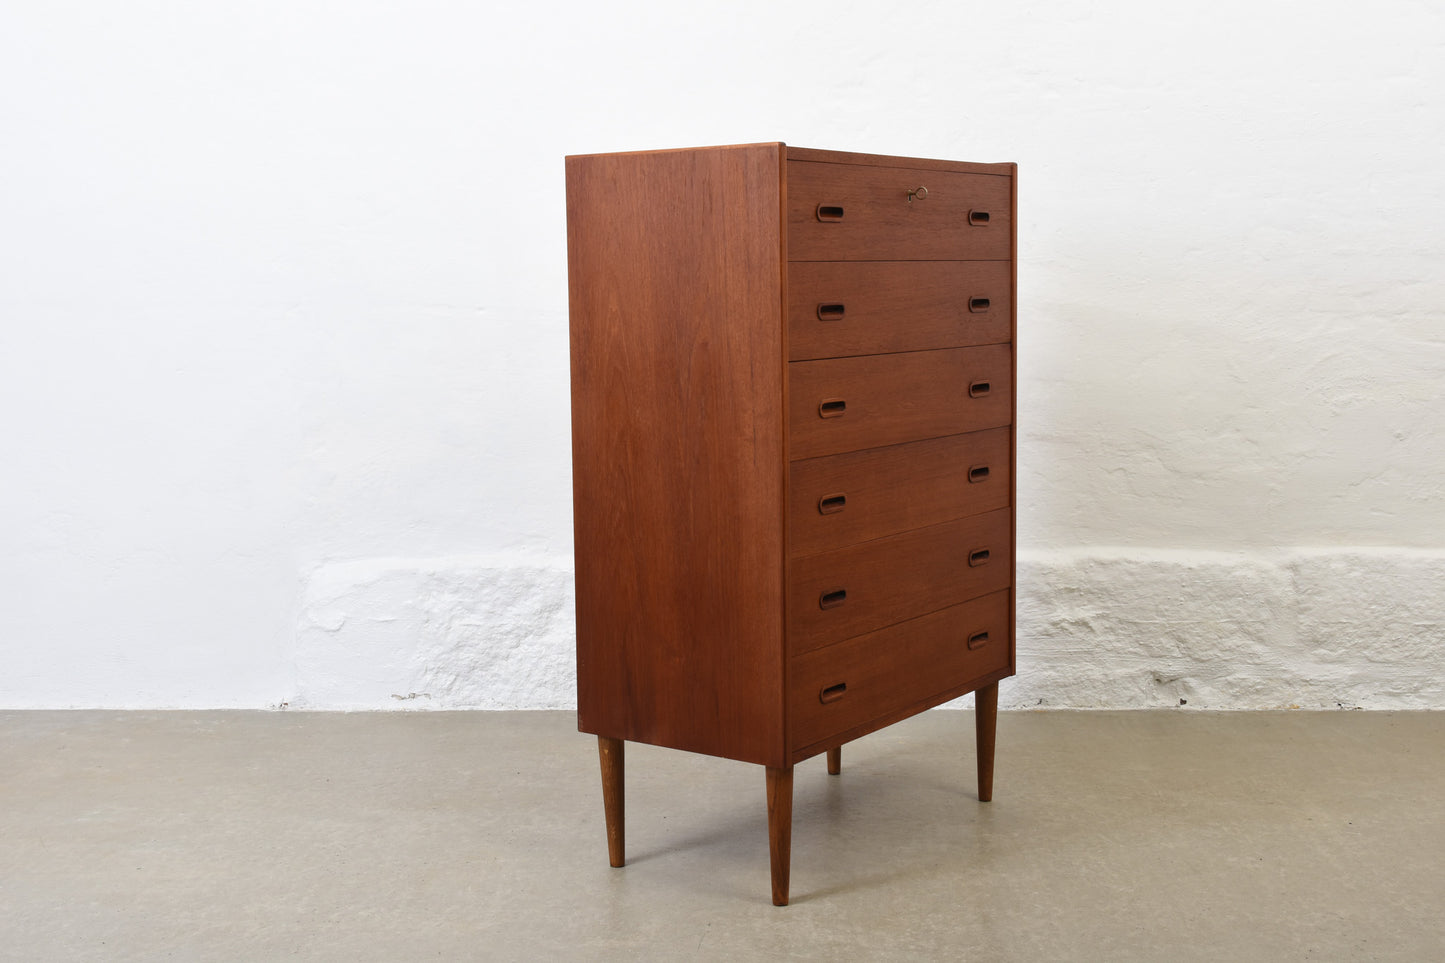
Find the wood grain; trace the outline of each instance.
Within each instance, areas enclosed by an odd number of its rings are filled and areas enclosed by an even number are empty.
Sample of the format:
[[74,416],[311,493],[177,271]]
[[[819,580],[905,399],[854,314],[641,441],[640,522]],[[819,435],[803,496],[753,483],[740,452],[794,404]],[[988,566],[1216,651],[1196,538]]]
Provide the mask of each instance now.
[[[789,458],[796,460],[1008,425],[1012,416],[1011,346],[1007,345],[986,346],[789,363],[788,368],[789,398]],[[824,417],[819,407],[830,400],[842,401],[846,408],[840,416]],[[988,383],[987,395],[970,398],[970,384]]]
[[800,360],[1001,343],[1010,341],[1012,308],[1011,270],[1009,261],[932,261],[828,262],[794,262],[789,265],[789,359]]
[[992,800],[998,694],[998,683],[994,682],[978,689],[975,698],[976,752],[978,795],[980,801],[987,802]]
[[893,707],[881,717],[832,735],[818,742],[793,748],[790,759],[795,765],[824,752],[832,746],[842,745],[928,710],[964,696],[990,683],[999,681],[1014,674],[1012,669],[1004,668],[918,701]]
[[[835,260],[1006,260],[1010,257],[1012,228],[1011,181],[1007,176],[788,161],[788,258],[794,261]],[[819,205],[842,207],[844,217],[831,223],[818,220]],[[970,211],[988,212],[987,226],[970,225]],[[925,199],[909,201],[907,192],[922,186],[929,190]]]
[[605,822],[610,865],[615,868],[625,866],[625,741],[598,736],[599,757],[601,772]]
[[[789,711],[790,743],[795,749],[810,746],[883,717],[897,707],[910,705],[1005,669],[1008,663],[1008,591],[1001,591],[798,656],[790,662]],[[845,694],[835,701],[821,702],[820,691],[839,684],[846,684]],[[984,632],[989,634],[989,642],[970,650],[968,639]]]
[[867,450],[796,461],[790,465],[789,502],[789,553],[793,558],[1006,507],[1011,503],[1011,430],[1006,427]]
[[948,171],[1012,176],[1017,164],[1011,163],[985,163],[891,155],[839,151],[787,146],[785,150],[788,160],[855,165],[866,165],[932,171]]
[[663,745],[765,764],[783,764],[782,625],[784,464],[783,460],[781,144],[739,148],[567,158],[579,729],[602,736]]
[[775,906],[787,906],[789,901],[789,884],[793,793],[793,767],[789,765],[782,767],[767,767],[765,776],[769,837],[772,901]]
[[[1010,510],[1004,509],[789,561],[788,647],[792,656],[1010,586],[1012,574],[1012,546],[1009,536]],[[838,590],[846,591],[846,600],[834,607],[822,607],[819,599]],[[990,552],[986,565],[970,565],[970,555],[979,549]]]
[[[1017,164],[1009,164],[1009,177],[1011,185],[1011,200],[1012,222],[1016,227],[1012,232],[1010,251],[1011,269],[1011,334],[1010,341],[1014,347],[1011,356],[1011,412],[1011,442],[1010,503],[1014,508],[1011,519],[1010,540],[1012,545],[1017,546],[1017,492],[1018,410],[1017,400],[1018,368],[1017,275],[1018,173]],[[1016,673],[1017,552],[1015,550],[1014,567],[1011,579],[1015,588],[1011,590],[1010,609],[1010,648],[1009,675]]]
[[[762,764],[766,769],[773,902],[788,903],[794,763],[822,751],[838,773],[842,743],[977,688],[979,798],[990,798],[998,680],[1013,672],[1017,167],[813,150],[768,144],[568,157],[567,178],[579,728],[598,736],[610,862],[624,863],[624,740],[674,747]],[[986,564],[969,564],[978,549],[990,552]],[[820,220],[819,204],[843,209]],[[970,485],[969,470],[990,469]]]

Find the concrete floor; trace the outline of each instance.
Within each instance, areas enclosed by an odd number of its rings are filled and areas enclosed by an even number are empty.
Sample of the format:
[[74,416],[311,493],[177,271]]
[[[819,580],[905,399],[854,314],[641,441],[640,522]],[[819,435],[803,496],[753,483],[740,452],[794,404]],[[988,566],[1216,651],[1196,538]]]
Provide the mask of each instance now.
[[7,960],[568,959],[1432,960],[1445,955],[1445,713],[1208,713],[1190,711],[1002,714],[994,803],[974,798],[971,713],[931,712],[845,747],[843,775],[827,777],[821,756],[797,768],[791,907],[771,906],[762,768],[635,745],[628,746],[628,868],[607,867],[594,739],[577,733],[572,713],[0,712],[0,957]]

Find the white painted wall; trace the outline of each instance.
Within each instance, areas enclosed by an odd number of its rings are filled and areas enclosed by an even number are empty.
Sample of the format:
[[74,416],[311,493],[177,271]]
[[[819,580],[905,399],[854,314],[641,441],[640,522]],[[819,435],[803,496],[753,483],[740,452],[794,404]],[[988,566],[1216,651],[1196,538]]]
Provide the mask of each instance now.
[[566,706],[572,701],[563,154],[781,139],[803,146],[1021,163],[1020,677],[1004,686],[1006,705],[1445,706],[1445,7],[1433,2],[927,3],[768,2],[488,3],[287,0],[244,4],[20,0],[0,15],[0,706]]

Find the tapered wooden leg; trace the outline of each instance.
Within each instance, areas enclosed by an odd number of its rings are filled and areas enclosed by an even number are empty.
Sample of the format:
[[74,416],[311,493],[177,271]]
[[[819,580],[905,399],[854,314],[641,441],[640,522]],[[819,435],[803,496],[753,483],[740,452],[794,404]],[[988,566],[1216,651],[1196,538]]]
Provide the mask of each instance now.
[[772,891],[773,905],[782,906],[788,905],[792,808],[793,766],[781,768],[766,767],[767,802]]
[[997,712],[998,686],[996,682],[977,690],[975,695],[976,713],[976,751],[979,800],[986,802],[992,799]]
[[609,860],[611,867],[623,867],[625,862],[624,803],[624,740],[598,736]]
[[834,775],[840,774],[841,768],[841,746],[827,750],[827,770],[829,774]]

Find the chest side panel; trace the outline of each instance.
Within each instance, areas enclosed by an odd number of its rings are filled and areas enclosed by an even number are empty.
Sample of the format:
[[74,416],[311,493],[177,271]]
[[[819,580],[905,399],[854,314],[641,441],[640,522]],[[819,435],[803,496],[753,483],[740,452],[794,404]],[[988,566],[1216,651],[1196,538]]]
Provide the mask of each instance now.
[[782,656],[784,483],[780,144],[745,147],[567,158],[567,181],[579,729],[599,734],[778,766],[784,757]]

